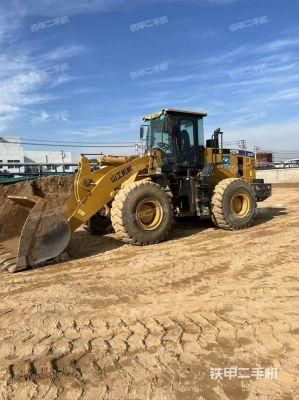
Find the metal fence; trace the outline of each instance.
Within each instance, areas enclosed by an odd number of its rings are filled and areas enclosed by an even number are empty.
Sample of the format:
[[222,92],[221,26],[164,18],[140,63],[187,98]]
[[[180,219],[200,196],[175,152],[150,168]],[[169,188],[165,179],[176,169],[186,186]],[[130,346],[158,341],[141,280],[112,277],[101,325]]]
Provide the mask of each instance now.
[[299,168],[299,161],[297,162],[282,162],[264,163],[256,163],[256,168],[257,170],[276,169],[282,169],[295,168]]
[[62,175],[67,175],[71,174],[75,172],[78,164],[73,163],[69,163],[64,164],[60,163],[50,163],[52,164],[44,163],[39,164],[35,163],[0,163],[0,184],[7,184],[14,183],[26,180],[30,180],[35,179],[39,177],[45,176]]

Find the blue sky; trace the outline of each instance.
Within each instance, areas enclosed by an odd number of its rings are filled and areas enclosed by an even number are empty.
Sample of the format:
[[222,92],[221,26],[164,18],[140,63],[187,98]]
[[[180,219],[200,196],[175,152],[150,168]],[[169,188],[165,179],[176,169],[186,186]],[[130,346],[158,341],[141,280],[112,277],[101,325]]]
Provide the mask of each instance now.
[[[0,134],[40,140],[59,140],[95,143],[112,143],[138,140],[141,116],[166,108],[181,108],[208,112],[205,127],[206,138],[219,125],[224,131],[226,143],[246,139],[250,148],[255,145],[274,150],[299,150],[298,128],[299,84],[299,1],[295,0],[62,0],[0,0]],[[75,158],[81,149],[73,148]],[[27,146],[35,150],[39,146]]]

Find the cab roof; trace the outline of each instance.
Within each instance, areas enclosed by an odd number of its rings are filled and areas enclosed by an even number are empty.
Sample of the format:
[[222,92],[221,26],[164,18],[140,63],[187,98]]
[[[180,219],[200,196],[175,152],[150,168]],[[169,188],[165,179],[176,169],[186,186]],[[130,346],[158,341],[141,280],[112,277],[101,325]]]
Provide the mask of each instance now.
[[194,117],[206,117],[208,113],[202,112],[188,111],[184,110],[172,109],[163,109],[163,110],[157,113],[149,115],[145,117],[144,118],[145,121],[155,119],[161,116],[162,115],[168,114],[173,115],[184,115]]

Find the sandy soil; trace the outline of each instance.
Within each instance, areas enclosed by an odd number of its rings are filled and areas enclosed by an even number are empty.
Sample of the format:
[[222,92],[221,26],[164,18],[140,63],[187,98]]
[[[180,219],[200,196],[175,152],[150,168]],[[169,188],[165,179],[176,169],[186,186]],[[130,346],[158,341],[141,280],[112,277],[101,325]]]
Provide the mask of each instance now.
[[[298,308],[298,281],[299,185],[291,187],[275,187],[273,197],[262,204],[255,225],[246,231],[229,232],[216,229],[208,221],[200,223],[180,222],[173,230],[168,241],[158,245],[141,248],[125,245],[115,240],[114,236],[95,237],[82,230],[74,235],[70,249],[71,259],[67,262],[13,275],[0,274],[0,397],[4,399],[152,399],[157,400],[180,399],[266,399],[277,400],[298,399],[299,329]],[[224,379],[212,379],[209,368],[227,368]],[[277,378],[263,375],[267,368],[276,368]],[[239,367],[236,378],[231,367]],[[258,370],[260,375],[258,380],[254,375]]]

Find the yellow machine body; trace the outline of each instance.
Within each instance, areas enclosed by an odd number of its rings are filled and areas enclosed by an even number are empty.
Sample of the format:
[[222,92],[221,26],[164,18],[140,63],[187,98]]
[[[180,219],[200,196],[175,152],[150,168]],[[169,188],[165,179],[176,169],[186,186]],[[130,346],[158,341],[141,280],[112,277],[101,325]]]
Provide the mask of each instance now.
[[229,166],[223,167],[223,158],[225,155],[221,153],[214,154],[212,148],[205,148],[205,165],[215,162],[216,166],[212,179],[214,186],[220,181],[227,178],[236,177],[242,178],[248,182],[248,183],[252,183],[256,177],[255,167],[255,163],[254,158],[246,156],[247,155],[229,154],[230,161]]
[[[0,212],[0,269],[15,272],[29,267],[33,267],[59,257],[67,247],[73,232],[106,208],[110,210],[114,203],[121,203],[114,200],[122,189],[126,195],[126,186],[138,181],[145,180],[133,186],[135,191],[144,190],[153,193],[168,205],[162,192],[172,198],[171,208],[176,216],[200,215],[204,208],[211,209],[211,201],[214,189],[220,182],[230,178],[240,179],[255,187],[255,173],[254,158],[238,152],[224,152],[222,146],[217,146],[215,140],[213,146],[200,147],[197,139],[190,149],[200,153],[203,161],[200,168],[188,167],[188,161],[174,161],[171,157],[167,159],[167,152],[172,147],[167,143],[157,143],[157,147],[147,144],[147,154],[143,156],[110,156],[100,155],[97,161],[99,165],[98,169],[92,169],[90,161],[85,155],[80,158],[71,196],[63,206],[50,209],[47,200],[38,196],[27,197],[10,196]],[[163,111],[143,118],[150,133],[147,137],[148,144],[155,134],[163,136],[164,130],[175,146],[183,148],[182,144],[188,134],[184,127],[180,138],[175,127],[175,122],[187,117],[194,121],[200,120],[207,114],[175,110],[161,110]],[[146,192],[141,200],[144,209],[151,209],[154,218],[155,209],[164,212],[163,207],[152,205],[159,204],[157,200],[148,198]],[[17,208],[15,212],[18,217],[16,224],[8,211],[12,201]],[[261,198],[269,197],[270,189],[266,188],[269,192],[264,196],[260,193]],[[220,135],[220,130],[214,132],[214,139]],[[141,243],[147,243],[147,239],[142,238]],[[156,228],[163,224],[163,217]],[[156,244],[160,239],[152,239]],[[124,230],[125,223],[121,222]]]

